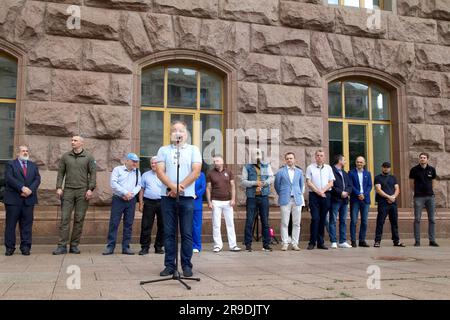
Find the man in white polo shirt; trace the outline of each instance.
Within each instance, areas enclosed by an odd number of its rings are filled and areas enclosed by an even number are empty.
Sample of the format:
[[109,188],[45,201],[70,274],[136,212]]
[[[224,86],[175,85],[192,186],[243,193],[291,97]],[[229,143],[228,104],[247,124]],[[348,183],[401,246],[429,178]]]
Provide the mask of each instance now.
[[309,205],[311,214],[310,239],[307,249],[313,250],[317,242],[317,248],[322,249],[328,249],[324,244],[324,230],[326,217],[330,207],[331,191],[335,178],[331,167],[325,163],[325,153],[321,150],[317,150],[315,153],[315,162],[308,166],[306,172],[306,181],[310,190],[309,195]]

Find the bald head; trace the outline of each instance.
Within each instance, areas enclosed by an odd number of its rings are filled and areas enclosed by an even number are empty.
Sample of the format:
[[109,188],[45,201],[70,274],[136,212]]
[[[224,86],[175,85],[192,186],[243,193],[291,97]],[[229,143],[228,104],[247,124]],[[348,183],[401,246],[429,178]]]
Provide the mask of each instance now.
[[82,148],[84,144],[84,140],[83,137],[79,136],[73,136],[71,141],[71,145],[73,150],[75,153],[79,153],[83,150]]

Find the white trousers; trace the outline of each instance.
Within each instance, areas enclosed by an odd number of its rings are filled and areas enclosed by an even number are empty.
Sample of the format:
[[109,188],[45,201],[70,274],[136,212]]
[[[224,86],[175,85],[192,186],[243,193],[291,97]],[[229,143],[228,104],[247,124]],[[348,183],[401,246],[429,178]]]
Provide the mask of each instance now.
[[292,197],[288,205],[280,206],[281,214],[281,239],[283,244],[288,244],[288,226],[291,213],[292,211],[292,239],[291,244],[296,244],[298,245],[300,234],[301,210],[302,206],[296,206],[295,201]]
[[223,212],[225,221],[229,246],[230,250],[231,249],[237,246],[236,241],[236,237],[234,223],[233,207],[230,205],[230,201],[226,201],[212,200],[213,209],[212,210],[213,237],[214,243],[214,247],[218,247],[222,250],[223,245],[221,233],[221,216]]

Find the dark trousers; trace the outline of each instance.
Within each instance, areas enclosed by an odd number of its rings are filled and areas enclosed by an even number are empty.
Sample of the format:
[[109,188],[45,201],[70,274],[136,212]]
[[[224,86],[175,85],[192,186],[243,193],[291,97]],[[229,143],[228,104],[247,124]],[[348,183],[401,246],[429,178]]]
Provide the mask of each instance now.
[[331,197],[329,192],[326,192],[326,197],[321,197],[313,192],[309,192],[309,205],[311,214],[310,235],[310,239],[309,244],[312,245],[320,245],[324,245],[324,233],[325,223],[328,212],[330,208],[330,203]]
[[31,247],[32,243],[32,235],[33,213],[34,206],[25,206],[5,205],[6,209],[5,234],[5,247],[8,249],[14,250],[16,245],[16,226],[19,222],[20,236],[21,239],[20,248],[21,251],[29,251]]
[[156,215],[157,223],[157,232],[154,246],[156,250],[157,249],[161,249],[164,244],[164,228],[163,219],[161,211],[161,200],[153,200],[144,198],[144,204],[141,225],[141,229],[140,242],[142,249],[149,249],[151,242],[151,233],[153,226]]
[[191,197],[179,197],[179,216],[177,222],[177,203],[175,198],[164,196],[161,201],[161,207],[164,217],[164,236],[165,258],[165,267],[175,271],[176,267],[176,261],[177,245],[175,238],[178,231],[176,226],[179,225],[181,237],[181,264],[182,268],[192,268],[192,263],[191,263],[193,243],[192,238],[192,228],[194,205],[194,199]]
[[247,219],[245,222],[245,237],[244,242],[246,246],[251,245],[252,243],[252,236],[253,223],[255,220],[256,213],[259,212],[259,216],[261,220],[262,233],[263,237],[263,246],[267,246],[270,245],[269,228],[269,196],[256,196],[253,198],[247,198]]
[[396,203],[391,204],[385,203],[379,203],[378,206],[377,222],[376,227],[376,231],[375,242],[380,242],[382,238],[383,228],[386,217],[389,216],[389,218],[391,225],[392,239],[394,243],[399,243],[398,222],[398,212]]
[[121,198],[117,196],[113,196],[112,201],[111,208],[111,212],[107,244],[107,247],[114,249],[116,245],[117,233],[119,225],[123,215],[123,230],[122,249],[128,248],[131,241],[132,233],[132,227],[134,220],[135,212],[136,198],[131,199],[130,201],[126,201]]

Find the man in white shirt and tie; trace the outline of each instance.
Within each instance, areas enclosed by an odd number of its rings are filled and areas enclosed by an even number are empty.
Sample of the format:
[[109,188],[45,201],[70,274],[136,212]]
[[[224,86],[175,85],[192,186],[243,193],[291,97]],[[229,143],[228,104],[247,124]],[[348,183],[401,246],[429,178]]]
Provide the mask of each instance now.
[[309,195],[309,205],[311,214],[310,239],[307,249],[313,250],[317,242],[317,248],[326,250],[328,249],[324,244],[324,232],[326,217],[330,208],[331,190],[335,178],[331,167],[325,163],[325,154],[322,149],[315,152],[315,162],[308,166],[306,172],[306,182],[310,190]]

